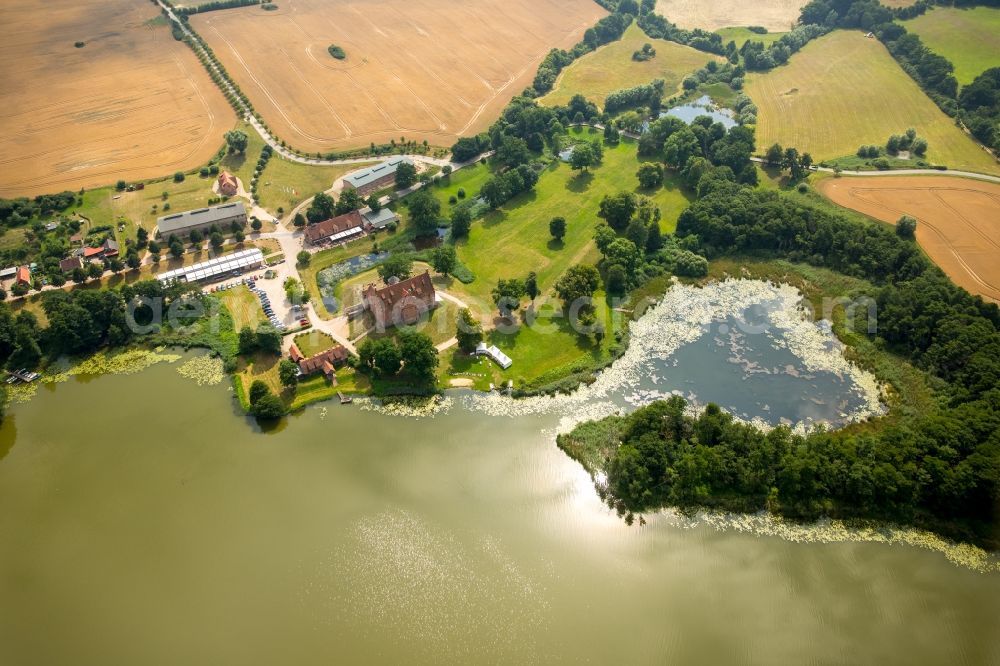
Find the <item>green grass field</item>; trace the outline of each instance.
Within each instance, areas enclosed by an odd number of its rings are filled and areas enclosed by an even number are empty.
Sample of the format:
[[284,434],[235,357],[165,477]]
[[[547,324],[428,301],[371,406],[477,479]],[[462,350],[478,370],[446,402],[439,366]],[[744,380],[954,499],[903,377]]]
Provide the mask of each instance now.
[[331,336],[324,332],[316,330],[312,330],[296,336],[293,341],[304,356],[309,357],[334,347],[336,343]]
[[[377,162],[330,166],[315,166],[291,162],[275,156],[267,164],[258,183],[258,194],[261,206],[276,216],[280,206],[286,215],[298,204],[319,192],[329,189],[337,178],[356,170],[361,169]],[[250,182],[246,179],[243,186],[249,188]]]
[[[597,259],[597,251],[592,239],[600,200],[606,195],[626,190],[647,194],[658,204],[662,212],[661,228],[668,233],[674,230],[678,215],[688,206],[688,198],[672,180],[654,192],[640,192],[635,174],[640,163],[634,142],[625,139],[619,146],[606,147],[603,165],[586,173],[571,170],[568,164],[554,161],[542,176],[534,191],[517,197],[497,211],[492,211],[473,224],[469,238],[458,243],[458,255],[476,276],[476,280],[465,287],[473,294],[487,302],[498,278],[523,277],[530,271],[537,272],[540,287],[549,288],[570,265]],[[561,243],[555,243],[549,235],[548,222],[557,215],[567,219],[567,234]],[[580,129],[571,136],[586,138],[601,136],[588,129]]]
[[953,168],[993,174],[1000,174],[1000,165],[938,108],[892,58],[879,41],[865,38],[861,32],[836,31],[809,44],[791,59],[788,65],[748,77],[746,89],[758,107],[757,145],[760,151],[775,142],[811,153],[817,161],[851,155],[863,144],[883,144],[889,136],[913,127],[930,143],[926,161]]
[[955,67],[955,75],[960,85],[969,84],[977,75],[990,68],[1000,66],[1000,8],[979,7],[962,9],[939,7],[927,12],[921,16],[903,23],[907,30],[918,35],[926,46],[936,53],[950,60]]
[[258,298],[245,286],[240,286],[235,288],[220,292],[217,295],[232,315],[235,327],[237,331],[246,326],[254,328],[267,320]]
[[[602,108],[607,94],[616,90],[648,83],[658,78],[665,80],[665,91],[668,97],[678,90],[683,79],[686,75],[702,67],[710,60],[715,59],[721,63],[725,59],[672,42],[648,38],[634,23],[626,31],[621,40],[608,44],[574,62],[563,71],[557,81],[554,90],[539,100],[544,105],[553,106],[566,104],[574,94],[582,94]],[[633,52],[640,49],[645,43],[651,43],[656,50],[656,57],[644,62],[632,61]]]
[[248,189],[258,159],[264,144],[263,139],[249,123],[241,122],[236,126],[248,135],[248,146],[245,152],[241,154],[235,153],[227,153],[220,162],[220,167],[238,177]]
[[758,34],[751,31],[745,27],[731,27],[727,28],[722,28],[716,31],[722,38],[724,45],[733,40],[738,48],[742,47],[747,41],[763,42],[765,46],[772,44],[783,36],[785,32],[769,32],[765,34]]

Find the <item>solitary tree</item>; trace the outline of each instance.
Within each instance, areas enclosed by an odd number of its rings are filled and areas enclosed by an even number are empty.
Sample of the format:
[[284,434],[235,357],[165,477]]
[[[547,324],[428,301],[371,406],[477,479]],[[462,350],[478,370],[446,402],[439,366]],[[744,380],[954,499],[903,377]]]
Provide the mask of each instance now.
[[441,203],[430,192],[423,190],[409,196],[409,210],[411,223],[417,236],[431,236],[436,234],[440,217]]
[[607,221],[610,226],[617,231],[623,231],[627,226],[638,206],[635,195],[626,190],[614,195],[606,195],[600,203],[598,216]]
[[434,270],[443,275],[449,274],[453,269],[456,263],[456,254],[454,246],[450,245],[442,245],[433,252],[432,263]]
[[210,239],[210,244],[216,251],[222,248],[224,244],[224,237],[220,232],[216,231],[211,234]]
[[664,174],[662,165],[657,163],[645,162],[638,168],[637,176],[640,186],[645,189],[649,189],[657,187],[662,184]]
[[917,220],[909,215],[904,215],[897,221],[896,228],[897,235],[903,238],[912,239],[914,238],[917,225]]
[[268,389],[266,393],[260,396],[257,401],[252,404],[251,408],[251,412],[258,420],[274,420],[278,419],[285,413],[285,409],[279,398],[272,393]]
[[307,211],[306,216],[308,222],[314,223],[326,220],[334,217],[336,208],[336,202],[331,195],[321,192],[315,195]]
[[297,264],[301,267],[305,267],[309,266],[311,259],[312,254],[305,250],[303,250],[297,253]]
[[396,374],[401,366],[401,357],[399,348],[391,338],[383,338],[377,339],[367,338],[359,345],[358,352],[362,365],[373,370],[376,374],[390,376]]
[[225,139],[229,152],[233,152],[242,154],[245,153],[248,143],[248,136],[244,131],[237,129],[236,129],[225,132]]
[[281,353],[282,336],[277,329],[269,324],[263,324],[258,327],[256,334],[256,343],[258,348],[262,351],[277,355]]
[[768,165],[775,166],[781,166],[783,161],[784,151],[782,147],[779,143],[775,143],[768,148],[765,154],[765,161]]
[[398,335],[400,353],[406,372],[414,378],[423,381],[433,381],[434,373],[439,363],[438,352],[431,338],[425,334],[410,330],[405,330]]
[[249,354],[256,350],[257,344],[257,339],[252,329],[248,326],[245,326],[240,329],[238,341],[238,345],[239,353],[243,355]]
[[520,307],[520,299],[524,296],[526,292],[524,283],[519,279],[514,278],[512,279],[500,279],[491,293],[494,302],[502,316],[509,318],[512,311]]
[[290,387],[294,387],[298,381],[298,366],[289,359],[286,358],[281,361],[279,365],[279,377],[283,386]]
[[529,299],[533,302],[540,292],[538,286],[536,272],[530,272],[525,280],[525,292]]
[[571,168],[574,170],[581,170],[586,172],[589,167],[593,166],[596,162],[593,147],[588,143],[583,143],[575,146],[571,158]]
[[458,312],[456,327],[456,337],[460,349],[468,353],[474,351],[476,347],[483,339],[483,331],[481,323],[474,317],[468,308],[464,308]]
[[395,175],[395,183],[396,189],[405,189],[411,187],[416,181],[417,174],[415,165],[407,161],[402,161],[397,167]]
[[453,239],[467,237],[470,231],[472,218],[471,213],[467,207],[464,206],[453,209],[451,216],[451,235]]
[[378,266],[377,271],[383,282],[387,282],[392,278],[404,279],[410,277],[412,270],[412,259],[407,254],[397,254],[388,258]]
[[585,264],[579,264],[570,267],[556,283],[555,289],[566,309],[580,299],[590,299],[600,284],[600,275],[594,266]]
[[567,227],[566,226],[566,220],[562,217],[553,217],[549,223],[549,230],[552,237],[557,241],[562,241],[565,235]]

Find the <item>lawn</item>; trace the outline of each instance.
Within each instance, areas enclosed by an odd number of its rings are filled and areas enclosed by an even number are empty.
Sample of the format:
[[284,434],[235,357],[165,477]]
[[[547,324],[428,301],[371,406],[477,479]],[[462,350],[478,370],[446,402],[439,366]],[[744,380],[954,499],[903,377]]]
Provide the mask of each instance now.
[[227,153],[220,162],[220,167],[239,178],[246,188],[249,188],[255,167],[264,144],[263,139],[249,123],[241,122],[236,126],[248,135],[248,145],[245,153]]
[[810,153],[817,161],[851,155],[863,144],[884,144],[888,137],[912,127],[930,143],[926,161],[952,168],[995,174],[1000,173],[1000,166],[935,105],[899,66],[878,40],[865,38],[861,32],[837,31],[812,42],[791,58],[789,64],[766,73],[749,75],[746,90],[758,107],[757,145],[760,152],[775,141]]
[[[541,103],[548,106],[565,105],[574,94],[582,94],[602,108],[607,94],[616,90],[649,83],[658,78],[665,80],[665,92],[668,97],[678,90],[684,77],[714,59],[721,63],[725,59],[672,42],[648,38],[634,22],[626,31],[622,38],[578,59],[561,73],[552,92],[540,99]],[[650,60],[642,62],[632,61],[632,54],[646,43],[652,44],[656,51],[656,56]]]
[[[456,205],[462,201],[457,194],[459,189],[463,189],[466,194],[465,200],[475,197],[483,185],[493,174],[491,166],[476,163],[435,180],[430,192],[441,202],[443,217],[450,218],[452,206],[449,202],[450,197],[456,196]],[[400,211],[405,214],[405,209]]]
[[324,332],[316,330],[306,332],[294,337],[294,343],[305,357],[310,357],[334,347],[336,343],[331,336]]
[[[604,196],[626,190],[648,195],[658,204],[662,212],[661,229],[672,233],[678,216],[688,205],[688,197],[673,180],[651,192],[640,191],[635,174],[640,163],[634,142],[627,139],[616,147],[606,146],[603,165],[586,173],[571,170],[570,165],[557,161],[552,163],[542,175],[534,191],[518,196],[498,210],[490,212],[473,224],[469,238],[458,243],[458,255],[477,277],[466,288],[470,294],[484,302],[490,302],[490,292],[500,278],[524,277],[531,271],[537,272],[540,288],[549,289],[568,267],[578,263],[595,262],[599,256],[592,239],[600,201]],[[562,242],[554,242],[549,233],[549,219],[562,215],[567,221],[567,233]],[[588,129],[581,129],[570,136],[589,139],[601,135]]]
[[955,67],[955,75],[960,85],[971,83],[973,79],[987,69],[1000,66],[1000,9],[985,7],[966,8],[962,9],[939,7],[927,12],[923,15],[903,23],[907,30],[919,36],[925,45],[935,52],[951,61]]
[[[603,165],[587,173],[574,172],[566,163],[554,162],[542,176],[534,192],[517,197],[499,210],[491,212],[473,224],[469,238],[458,243],[458,255],[477,277],[474,282],[464,286],[465,299],[488,318],[497,314],[493,307],[490,292],[500,278],[522,278],[532,271],[536,272],[542,295],[538,302],[540,312],[552,313],[553,307],[542,307],[546,300],[555,305],[552,289],[559,277],[572,265],[597,262],[599,255],[592,239],[600,200],[606,195],[625,190],[639,192],[635,173],[640,162],[633,142],[627,140],[615,147],[606,147]],[[489,375],[495,383],[513,380],[517,387],[534,388],[609,361],[614,327],[602,293],[598,295],[598,315],[605,323],[606,336],[600,344],[573,331],[562,317],[542,318],[542,326],[522,326],[514,333],[490,332],[487,339],[511,357],[515,364],[505,372],[493,366]],[[663,213],[662,227],[666,233],[674,231],[678,214],[688,206],[687,196],[672,179],[662,188],[643,193],[653,198]],[[443,361],[439,376],[445,384],[457,373],[466,372],[472,361],[450,350]],[[561,244],[553,241],[548,230],[548,221],[557,215],[567,218],[567,233]],[[579,137],[590,138],[589,130],[580,130]],[[484,378],[471,378],[475,381],[492,381]]]
[[[261,206],[276,216],[280,206],[286,215],[298,204],[319,192],[325,191],[331,188],[335,180],[346,174],[376,163],[372,162],[331,166],[321,166],[307,165],[289,161],[274,155],[265,168],[258,184],[258,194]],[[250,182],[246,180],[243,187],[249,188]]]
[[257,296],[245,286],[241,286],[217,293],[218,298],[223,302],[233,317],[235,327],[237,331],[247,326],[253,329],[267,320]]
[[736,44],[737,48],[741,48],[747,41],[763,42],[766,47],[782,37],[786,33],[782,32],[770,32],[763,34],[754,33],[745,27],[729,27],[720,29],[716,31],[723,38],[723,43],[727,44],[733,40]]

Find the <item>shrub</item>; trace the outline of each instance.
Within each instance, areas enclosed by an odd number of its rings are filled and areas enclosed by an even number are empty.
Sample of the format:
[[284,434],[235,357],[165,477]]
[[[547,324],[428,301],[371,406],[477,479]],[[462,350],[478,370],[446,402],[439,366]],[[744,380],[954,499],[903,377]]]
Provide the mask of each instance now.
[[904,215],[897,221],[896,228],[896,232],[899,237],[909,239],[913,239],[915,235],[915,231],[917,226],[917,220],[910,216]]
[[464,199],[466,196],[466,192],[463,188],[459,188],[457,192],[457,197],[460,199]]
[[174,174],[173,178],[174,182],[175,182],[179,183],[184,181],[185,179],[185,174],[179,171]]

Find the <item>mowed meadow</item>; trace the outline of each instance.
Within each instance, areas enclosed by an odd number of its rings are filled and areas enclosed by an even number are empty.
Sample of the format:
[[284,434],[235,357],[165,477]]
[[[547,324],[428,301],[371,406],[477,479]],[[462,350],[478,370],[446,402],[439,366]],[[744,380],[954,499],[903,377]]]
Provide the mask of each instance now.
[[[709,61],[726,62],[723,58],[669,41],[649,38],[634,22],[626,31],[621,39],[604,46],[580,58],[564,69],[551,92],[540,100],[541,104],[548,106],[564,105],[576,94],[581,94],[602,108],[608,94],[617,90],[647,84],[656,79],[663,79],[665,83],[665,93],[668,97],[679,90],[685,76],[702,67]],[[649,42],[656,51],[656,56],[649,60],[640,62],[632,60],[632,54]]]
[[964,9],[939,7],[903,24],[907,30],[919,36],[925,45],[935,52],[951,61],[955,67],[955,75],[960,85],[966,85],[987,69],[1000,66],[1000,9],[985,7],[963,8]]
[[883,145],[889,136],[912,127],[929,142],[927,161],[957,169],[1000,175],[1000,165],[972,139],[955,126],[954,121],[943,113],[899,66],[881,43],[856,31],[836,31],[810,43],[791,58],[788,64],[765,73],[747,76],[746,90],[758,107],[757,145],[761,151],[776,142],[810,153],[817,161],[853,155],[861,144]]
[[7,197],[102,186],[120,179],[133,180],[155,177],[204,164],[220,147],[223,133],[235,126],[236,116],[190,49],[174,39],[154,4],[132,0],[88,0],[41,4],[34,0],[7,0],[0,4],[0,23],[5,27],[0,46],[5,93],[0,110],[0,196]]
[[[275,11],[266,11],[258,6],[199,14],[191,18],[192,25],[208,43],[277,136],[301,150],[320,151],[379,143],[404,137],[443,146],[488,127],[511,98],[530,85],[540,61],[552,47],[571,48],[606,11],[591,0],[482,0],[460,4],[443,0],[384,0],[373,4],[337,0],[282,0]],[[327,51],[336,44],[347,53],[343,60],[334,59]]]
[[788,31],[797,22],[801,8],[806,4],[806,0],[658,0],[655,11],[682,28],[713,30],[729,27],[762,26],[772,31]]
[[818,183],[817,188],[835,203],[889,223],[896,223],[901,216],[908,215],[917,218],[916,239],[931,259],[958,285],[991,301],[1000,303],[1000,184],[969,179],[943,176],[888,176],[876,178],[825,178]]

